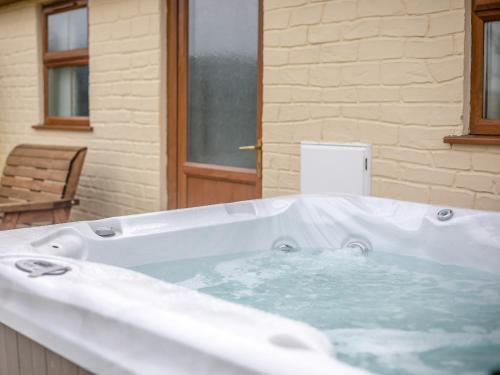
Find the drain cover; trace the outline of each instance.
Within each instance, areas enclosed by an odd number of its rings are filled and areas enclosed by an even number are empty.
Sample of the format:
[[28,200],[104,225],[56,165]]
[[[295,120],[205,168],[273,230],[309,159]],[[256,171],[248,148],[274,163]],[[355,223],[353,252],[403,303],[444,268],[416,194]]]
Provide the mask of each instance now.
[[52,262],[44,260],[36,259],[26,259],[15,262],[15,266],[20,270],[28,273],[30,277],[37,277],[47,275],[62,275],[71,270],[70,266],[66,266]]
[[452,209],[442,209],[437,213],[437,217],[439,221],[447,221],[451,219],[453,217],[454,213]]
[[103,237],[111,237],[115,236],[116,233],[113,228],[109,227],[99,227],[95,229],[95,232],[98,236]]

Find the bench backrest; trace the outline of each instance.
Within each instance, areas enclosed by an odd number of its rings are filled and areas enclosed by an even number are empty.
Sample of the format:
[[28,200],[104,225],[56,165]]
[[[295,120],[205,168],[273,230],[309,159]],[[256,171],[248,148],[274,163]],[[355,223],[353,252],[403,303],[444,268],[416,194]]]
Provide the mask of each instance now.
[[15,147],[8,156],[0,182],[0,203],[7,201],[18,201],[23,202],[52,200],[66,198],[73,198],[76,192],[80,175],[87,149],[86,147],[79,147],[23,144]]

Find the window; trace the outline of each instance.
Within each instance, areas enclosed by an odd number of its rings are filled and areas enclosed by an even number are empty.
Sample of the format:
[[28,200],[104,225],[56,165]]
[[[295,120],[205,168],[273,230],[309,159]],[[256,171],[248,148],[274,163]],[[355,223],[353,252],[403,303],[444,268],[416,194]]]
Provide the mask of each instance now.
[[471,73],[471,102],[470,133],[476,135],[500,135],[500,0],[473,0],[471,17],[472,25],[472,50]]
[[69,2],[51,4],[43,8],[42,30],[43,40],[44,103],[44,124],[40,127],[53,127],[61,129],[68,129],[89,128],[88,73],[88,28],[86,0],[78,0]]

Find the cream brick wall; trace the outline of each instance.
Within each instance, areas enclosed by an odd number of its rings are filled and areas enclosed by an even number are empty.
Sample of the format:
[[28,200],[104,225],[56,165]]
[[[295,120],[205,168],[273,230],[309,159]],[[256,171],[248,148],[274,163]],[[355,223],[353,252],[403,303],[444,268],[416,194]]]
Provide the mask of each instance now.
[[162,14],[163,1],[159,0],[89,0],[90,120],[94,131],[90,133],[35,130],[30,127],[42,121],[42,108],[39,30],[38,19],[41,4],[34,1],[25,1],[9,6],[0,7],[0,169],[4,164],[5,158],[12,147],[22,142],[77,145],[85,145],[89,148],[77,195],[81,200],[81,206],[73,210],[73,219],[86,219],[157,210],[162,209],[165,196],[161,187],[161,113],[164,97],[161,92]]
[[[266,197],[298,192],[300,167],[298,143],[302,140],[350,142],[359,141],[373,144],[373,195],[442,204],[500,210],[500,147],[470,146],[450,146],[442,143],[442,136],[450,134],[462,134],[466,125],[460,116],[467,112],[464,86],[464,65],[466,58],[464,20],[465,6],[463,0],[264,0],[264,111],[263,116],[264,162],[263,193]],[[33,130],[30,125],[40,123],[42,116],[39,26],[38,22],[40,1],[26,0],[13,5],[0,7],[0,167],[11,148],[22,142],[88,145],[89,151],[78,192],[83,204],[73,212],[73,219],[84,219],[164,209],[166,197],[164,185],[165,163],[165,66],[165,2],[161,0],[89,0],[90,111],[93,133],[60,132]]]
[[373,145],[372,193],[376,196],[500,211],[500,146],[450,146],[441,142],[444,135],[465,133],[462,116],[464,112],[465,12],[464,0],[264,0],[264,100],[263,123],[264,159],[263,193],[266,197],[298,192],[300,167],[298,142],[302,140],[349,142],[365,142]]

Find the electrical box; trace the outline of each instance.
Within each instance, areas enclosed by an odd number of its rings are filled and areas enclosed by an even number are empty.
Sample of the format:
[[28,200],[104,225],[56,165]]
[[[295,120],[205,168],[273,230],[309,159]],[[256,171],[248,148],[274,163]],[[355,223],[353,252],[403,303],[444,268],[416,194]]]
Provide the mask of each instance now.
[[359,195],[370,195],[371,185],[370,177],[371,175],[371,150],[370,145],[362,144],[346,144],[301,142],[301,193],[345,193]]

